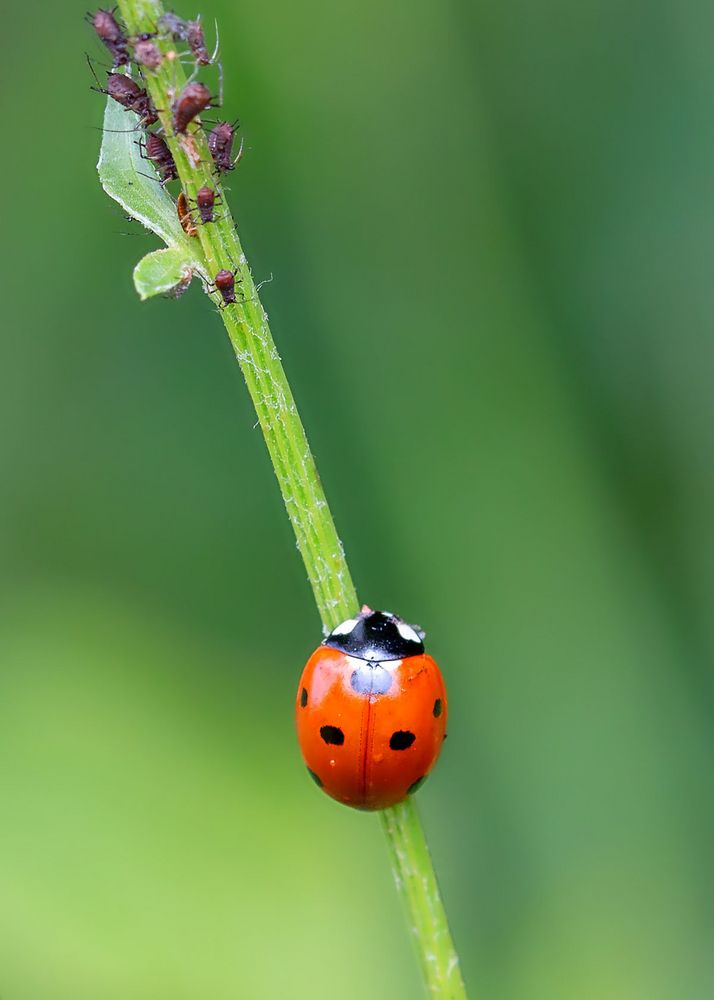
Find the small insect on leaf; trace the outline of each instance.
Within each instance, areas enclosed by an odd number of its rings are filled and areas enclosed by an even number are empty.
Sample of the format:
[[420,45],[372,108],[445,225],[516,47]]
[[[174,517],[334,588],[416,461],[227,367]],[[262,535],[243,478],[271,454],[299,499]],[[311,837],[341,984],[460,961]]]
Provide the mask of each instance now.
[[138,262],[133,273],[135,287],[142,301],[157,295],[171,295],[177,297],[185,291],[193,275],[193,262],[191,256],[180,247],[170,247],[149,253]]
[[175,161],[168,145],[163,137],[155,132],[147,131],[145,141],[139,143],[141,155],[150,161],[161,178],[162,186],[170,181],[178,179],[178,174]]

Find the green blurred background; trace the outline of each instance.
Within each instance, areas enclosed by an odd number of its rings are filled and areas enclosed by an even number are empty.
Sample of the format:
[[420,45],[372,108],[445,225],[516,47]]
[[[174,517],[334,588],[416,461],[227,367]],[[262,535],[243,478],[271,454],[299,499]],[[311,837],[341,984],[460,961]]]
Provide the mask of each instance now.
[[[714,142],[713,10],[701,2],[468,3],[464,0],[212,3],[203,15],[220,19],[228,117],[240,114],[249,151],[231,180],[233,205],[257,280],[275,275],[263,295],[363,599],[422,623],[451,688],[450,738],[437,771],[418,797],[473,1000],[700,1000],[713,994],[712,618]],[[158,242],[124,221],[95,179],[103,98],[91,93],[84,50],[104,58],[75,0],[52,8],[14,3],[3,12],[2,302],[0,434],[0,994],[4,1000],[416,999],[421,989],[377,819],[336,806],[307,780],[292,734],[292,704],[298,673],[321,631],[242,380],[219,322],[197,287],[180,302],[137,302],[129,276],[135,260]]]

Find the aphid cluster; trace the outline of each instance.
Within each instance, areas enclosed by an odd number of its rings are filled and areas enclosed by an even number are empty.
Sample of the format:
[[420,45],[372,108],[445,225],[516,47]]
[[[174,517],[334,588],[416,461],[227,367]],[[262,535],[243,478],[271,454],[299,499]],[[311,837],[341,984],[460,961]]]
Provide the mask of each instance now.
[[[222,99],[215,99],[206,85],[194,78],[201,67],[217,65],[222,94],[222,67],[217,61],[218,39],[212,55],[208,50],[200,17],[186,21],[171,11],[162,15],[153,31],[131,36],[118,21],[114,10],[101,9],[87,15],[87,19],[110,54],[112,63],[103,87],[90,63],[97,85],[93,89],[108,96],[139,118],[137,129],[145,132],[138,142],[141,156],[150,161],[163,185],[178,179],[178,170],[161,125],[151,130],[159,121],[159,114],[146,87],[141,85],[145,73],[153,74],[162,66],[187,57],[193,61],[194,71],[180,91],[169,92],[172,131],[192,165],[197,167],[201,161],[191,126],[207,108],[220,106]],[[180,191],[176,204],[179,221],[187,236],[198,236],[198,226],[214,223],[217,218],[215,210],[221,200],[212,186],[203,186],[197,191],[195,200]],[[207,141],[215,175],[219,175],[233,170],[243,155],[243,142],[234,157],[233,149],[238,120],[214,122]],[[236,303],[237,269],[218,271],[209,289],[221,295],[224,307]],[[185,43],[186,52],[166,51],[167,43]],[[126,74],[122,67],[131,67],[132,61],[136,66],[135,78]]]

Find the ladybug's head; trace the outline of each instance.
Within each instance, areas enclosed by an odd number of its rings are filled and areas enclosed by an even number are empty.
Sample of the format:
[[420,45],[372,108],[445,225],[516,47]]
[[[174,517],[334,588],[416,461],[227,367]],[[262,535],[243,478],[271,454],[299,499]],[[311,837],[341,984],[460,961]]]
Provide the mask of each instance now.
[[323,645],[340,650],[353,657],[380,662],[392,660],[399,660],[424,653],[424,633],[392,613],[384,611],[374,611],[365,605],[357,617],[346,620],[336,627],[324,641]]

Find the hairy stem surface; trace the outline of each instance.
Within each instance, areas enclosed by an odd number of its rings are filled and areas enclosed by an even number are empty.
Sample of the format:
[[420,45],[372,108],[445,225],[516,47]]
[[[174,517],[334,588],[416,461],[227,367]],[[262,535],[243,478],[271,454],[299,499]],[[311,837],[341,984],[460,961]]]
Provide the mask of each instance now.
[[[222,269],[237,270],[238,303],[219,310],[254,404],[324,628],[328,630],[359,611],[358,599],[302,423],[249,268],[219,180],[215,175],[205,133],[198,127],[191,128],[189,140],[173,134],[171,104],[187,80],[181,61],[171,56],[174,44],[156,39],[166,57],[156,72],[145,72],[146,84],[155,104],[187,198],[194,199],[200,186],[212,186],[223,201],[215,223],[197,226],[209,279]],[[395,878],[407,910],[408,918],[430,995],[441,1000],[460,1000],[467,997],[424,834],[412,799],[381,812],[382,825],[387,836]],[[119,0],[119,7],[130,35],[155,31],[164,6],[157,0]],[[213,291],[211,296],[219,307],[222,297]]]

